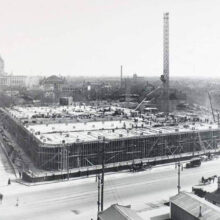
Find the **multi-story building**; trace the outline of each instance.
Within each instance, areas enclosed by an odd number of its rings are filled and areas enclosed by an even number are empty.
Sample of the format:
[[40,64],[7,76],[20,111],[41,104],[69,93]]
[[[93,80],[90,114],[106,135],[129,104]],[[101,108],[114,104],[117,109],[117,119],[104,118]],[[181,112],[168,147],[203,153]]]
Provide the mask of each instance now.
[[26,78],[28,77],[24,76],[18,75],[13,75],[3,74],[5,75],[0,75],[0,86],[1,88],[5,88],[12,87],[12,88],[25,87],[26,85]]
[[9,88],[7,87],[14,88],[25,87],[26,85],[26,81],[27,77],[22,75],[14,75],[10,74],[10,75],[5,72],[4,69],[4,61],[0,56],[0,88],[4,89],[5,88]]

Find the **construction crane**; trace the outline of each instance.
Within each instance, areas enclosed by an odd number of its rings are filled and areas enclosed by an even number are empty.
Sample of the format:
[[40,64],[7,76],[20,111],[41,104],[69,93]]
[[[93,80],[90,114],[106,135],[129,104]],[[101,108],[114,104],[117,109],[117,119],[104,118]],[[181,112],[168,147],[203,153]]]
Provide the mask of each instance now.
[[208,93],[209,100],[212,113],[214,123],[215,121],[216,123],[215,118],[214,111],[211,98],[210,92],[208,90],[207,94]]
[[[163,88],[162,91],[162,105],[163,111],[167,114],[169,114],[169,13],[164,13],[163,22],[163,75],[161,75],[160,80],[161,78]],[[158,90],[162,88],[160,87],[157,88],[149,93],[138,105],[135,109],[135,110],[139,110],[138,109],[147,98]]]
[[162,88],[160,86],[158,87],[150,92],[151,93],[148,93],[144,99],[139,103],[135,109],[136,112],[145,100],[146,101],[148,97],[151,97],[149,96],[153,94],[160,89]]
[[163,86],[163,92],[162,96],[163,102],[163,111],[168,114],[169,112],[169,13],[164,13],[163,22],[163,75],[161,75],[161,79]]

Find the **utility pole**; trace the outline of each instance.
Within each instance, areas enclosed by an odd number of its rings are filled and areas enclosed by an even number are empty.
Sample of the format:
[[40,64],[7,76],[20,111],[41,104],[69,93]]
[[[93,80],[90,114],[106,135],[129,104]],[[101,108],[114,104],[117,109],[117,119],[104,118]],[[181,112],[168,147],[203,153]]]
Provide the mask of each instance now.
[[179,160],[178,165],[178,186],[177,184],[178,192],[179,195],[181,187],[180,184],[180,167],[181,165]]
[[104,203],[104,170],[105,166],[104,168],[105,162],[105,138],[103,138],[102,149],[102,168],[101,183],[101,211],[103,211]]
[[67,169],[68,179],[69,181],[69,151],[67,146]]
[[[104,182],[105,166],[105,146],[107,143],[105,139],[105,137],[103,137],[103,139],[100,143],[101,147],[101,151],[99,147],[99,162],[101,162],[102,166],[101,177],[99,173],[98,175],[98,203],[97,201],[98,209],[98,214],[101,210],[102,212],[104,208]],[[101,209],[100,211],[100,207],[101,205]],[[101,188],[101,193],[100,191]]]
[[98,207],[98,215],[100,211],[100,176],[98,173],[98,199],[97,203]]

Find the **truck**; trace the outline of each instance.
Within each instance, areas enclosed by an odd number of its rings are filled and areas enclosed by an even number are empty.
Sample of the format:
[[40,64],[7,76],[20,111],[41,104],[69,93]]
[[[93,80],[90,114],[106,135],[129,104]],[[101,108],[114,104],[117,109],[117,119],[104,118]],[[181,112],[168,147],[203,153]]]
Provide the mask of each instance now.
[[130,171],[134,172],[143,171],[147,169],[151,169],[152,167],[149,163],[145,162],[139,162],[141,163],[138,163],[134,164],[136,163],[131,164]]
[[201,165],[201,158],[197,157],[199,158],[193,158],[187,163],[186,164],[186,168],[190,168],[197,167]]

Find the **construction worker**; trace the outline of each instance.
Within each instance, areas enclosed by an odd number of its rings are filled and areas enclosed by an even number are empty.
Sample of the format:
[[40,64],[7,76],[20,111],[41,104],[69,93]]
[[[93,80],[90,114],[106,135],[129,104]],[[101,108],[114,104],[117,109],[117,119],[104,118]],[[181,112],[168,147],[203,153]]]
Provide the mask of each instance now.
[[17,197],[16,204],[17,208],[19,205],[19,198]]
[[204,183],[205,179],[202,175],[201,182]]

